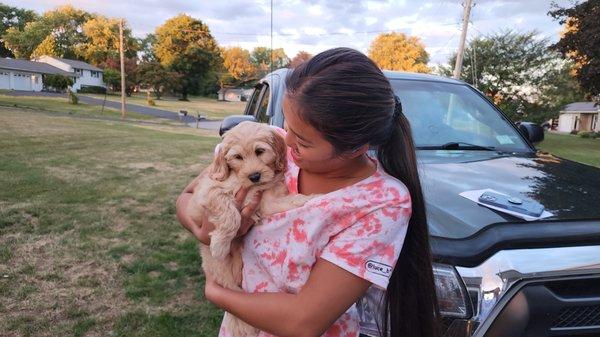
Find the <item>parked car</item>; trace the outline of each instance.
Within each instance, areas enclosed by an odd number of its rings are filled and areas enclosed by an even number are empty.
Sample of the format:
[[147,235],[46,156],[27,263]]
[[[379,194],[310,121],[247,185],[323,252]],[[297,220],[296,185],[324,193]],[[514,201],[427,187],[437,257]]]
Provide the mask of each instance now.
[[[411,124],[420,164],[419,168],[426,204],[434,263],[433,269],[446,336],[600,336],[600,169],[553,156],[536,150],[533,144],[543,139],[543,128],[532,123],[522,122],[517,126],[479,91],[462,81],[431,75],[394,72],[385,72],[403,105],[404,112]],[[223,121],[221,134],[244,119],[283,126],[282,101],[288,69],[280,69],[266,76],[257,84],[242,116],[232,116]],[[529,221],[485,207],[460,196],[461,192],[489,188],[514,197],[534,199],[554,215],[543,220]],[[358,302],[364,333],[377,336],[372,314],[376,308],[370,307],[369,300]]]

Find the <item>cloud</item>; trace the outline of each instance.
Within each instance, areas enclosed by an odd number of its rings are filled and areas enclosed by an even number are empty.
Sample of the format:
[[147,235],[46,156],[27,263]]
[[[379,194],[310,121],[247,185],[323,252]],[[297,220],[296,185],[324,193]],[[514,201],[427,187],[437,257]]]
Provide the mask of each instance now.
[[[270,36],[271,1],[267,0],[228,0],[224,1],[148,0],[127,1],[107,0],[100,2],[93,0],[80,0],[72,5],[88,11],[114,17],[125,17],[136,36],[141,37],[152,32],[167,19],[181,13],[186,13],[207,23],[212,33],[220,44],[229,46],[234,45],[249,49],[261,46],[283,47],[290,58],[302,49],[314,54],[326,49],[339,46],[346,46],[367,52],[370,43],[380,32],[398,31],[417,36],[424,42],[432,64],[444,63],[457,48],[461,26],[463,0],[425,0],[419,1],[393,0],[273,0],[273,37]],[[468,38],[493,33],[508,28],[523,32],[535,29],[553,41],[557,40],[561,26],[546,14],[551,8],[548,0],[474,0],[475,5],[472,9]],[[7,0],[8,5],[32,9],[41,12],[68,2],[59,0]],[[570,0],[558,0],[560,6],[570,6]]]

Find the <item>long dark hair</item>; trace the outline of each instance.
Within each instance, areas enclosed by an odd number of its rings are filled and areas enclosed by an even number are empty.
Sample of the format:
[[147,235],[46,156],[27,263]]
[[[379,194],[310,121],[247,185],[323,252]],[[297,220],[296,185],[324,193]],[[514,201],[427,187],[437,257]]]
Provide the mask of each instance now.
[[381,336],[404,337],[439,337],[439,313],[434,284],[424,200],[417,169],[417,162],[409,122],[403,114],[400,102],[394,94],[390,82],[376,65],[364,54],[350,48],[335,48],[322,52],[295,68],[286,78],[287,96],[297,107],[301,118],[324,135],[338,153],[356,150],[367,143],[376,148],[378,160],[386,172],[403,182],[411,194],[412,212],[402,250],[391,276],[382,307],[380,332]]

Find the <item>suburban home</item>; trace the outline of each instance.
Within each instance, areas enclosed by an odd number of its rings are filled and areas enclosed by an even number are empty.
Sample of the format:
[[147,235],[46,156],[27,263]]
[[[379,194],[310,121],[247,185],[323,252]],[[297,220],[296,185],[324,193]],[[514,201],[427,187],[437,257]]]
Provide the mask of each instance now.
[[570,132],[574,130],[579,131],[591,131],[600,132],[600,106],[595,106],[595,102],[576,102],[566,105],[559,115],[557,131],[562,132]]
[[70,77],[74,77],[74,74],[45,63],[37,62],[21,59],[0,58],[0,89],[15,90],[37,91],[41,91],[43,88],[42,76],[46,74],[57,74]]
[[232,88],[221,88],[218,92],[218,100],[223,101],[247,101],[251,95],[254,89]]
[[83,87],[88,86],[96,86],[105,88],[106,87],[103,81],[103,71],[99,68],[82,61],[61,58],[44,55],[35,59],[35,61],[48,64],[75,75],[75,80],[71,90],[78,91]]

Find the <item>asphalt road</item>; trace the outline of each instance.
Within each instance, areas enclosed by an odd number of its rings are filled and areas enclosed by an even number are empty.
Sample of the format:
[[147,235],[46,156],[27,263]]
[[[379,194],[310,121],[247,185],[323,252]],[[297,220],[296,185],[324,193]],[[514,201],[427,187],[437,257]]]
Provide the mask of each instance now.
[[[170,111],[134,104],[126,103],[126,110],[158,118],[162,118],[181,122],[186,124],[191,127],[196,128],[196,118],[189,116],[180,117],[177,113]],[[80,102],[87,104],[102,106],[103,102],[106,107],[121,109],[121,103],[117,102],[100,99],[79,94],[78,97]],[[65,97],[65,94],[46,92],[18,91],[14,90],[3,94],[14,96],[26,96],[49,97]],[[201,120],[198,124],[198,128],[213,130],[218,130],[222,121],[206,120]]]

